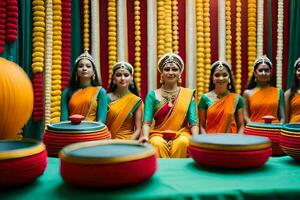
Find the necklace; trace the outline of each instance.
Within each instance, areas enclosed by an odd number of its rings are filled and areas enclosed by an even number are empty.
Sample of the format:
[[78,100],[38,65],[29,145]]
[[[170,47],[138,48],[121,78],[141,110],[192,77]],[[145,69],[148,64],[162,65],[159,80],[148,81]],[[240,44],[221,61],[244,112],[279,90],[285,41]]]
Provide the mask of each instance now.
[[177,88],[174,90],[168,91],[170,90],[166,90],[162,88],[160,88],[160,92],[162,97],[163,97],[164,102],[168,103],[168,106],[171,107],[173,106],[173,101],[174,101],[176,97],[178,92],[178,88]]
[[219,99],[223,98],[225,96],[229,93],[228,89],[225,93],[219,94],[216,93],[215,90],[213,90],[214,98]]
[[130,91],[129,90],[123,93],[120,93],[114,92],[114,95],[119,99],[123,97],[129,93]]

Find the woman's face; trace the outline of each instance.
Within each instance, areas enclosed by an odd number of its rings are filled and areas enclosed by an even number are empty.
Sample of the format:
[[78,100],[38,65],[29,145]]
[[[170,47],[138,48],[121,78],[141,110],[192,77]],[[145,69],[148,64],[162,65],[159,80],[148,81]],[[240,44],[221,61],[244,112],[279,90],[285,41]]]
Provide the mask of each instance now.
[[179,79],[180,74],[180,70],[178,66],[174,63],[167,63],[164,67],[162,73],[162,78],[165,84],[166,82],[173,83],[177,83]]
[[83,59],[79,61],[77,67],[77,76],[81,79],[91,79],[91,77],[95,74],[92,63],[90,63],[92,62],[86,59]]
[[114,84],[116,84],[118,88],[128,88],[130,83],[133,79],[133,78],[130,72],[126,69],[119,69],[115,71],[113,78]]
[[262,83],[270,81],[271,77],[271,72],[272,74],[271,68],[267,65],[268,64],[263,63],[259,64],[257,68],[254,72],[254,74],[256,78],[256,82],[260,82]]
[[213,83],[215,84],[215,88],[216,87],[226,86],[226,88],[228,84],[230,79],[230,75],[226,68],[224,66],[222,69],[218,69],[218,66],[217,69],[214,71],[213,76]]
[[298,67],[296,69],[295,74],[297,79],[300,80],[300,67],[298,63]]

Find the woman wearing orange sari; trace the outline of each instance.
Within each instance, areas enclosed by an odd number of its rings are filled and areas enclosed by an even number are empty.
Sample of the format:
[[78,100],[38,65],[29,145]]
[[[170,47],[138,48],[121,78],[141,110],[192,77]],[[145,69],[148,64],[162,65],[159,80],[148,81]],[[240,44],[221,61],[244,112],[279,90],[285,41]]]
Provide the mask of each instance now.
[[286,112],[287,122],[292,123],[299,123],[300,121],[300,58],[299,58],[295,61],[294,66],[294,72],[292,84],[290,89],[288,89],[285,93],[285,104]]
[[265,122],[262,118],[263,116],[270,115],[276,118],[273,122],[276,123],[285,123],[284,99],[284,95],[282,90],[274,86],[274,82],[272,79],[272,64],[270,60],[266,56],[262,56],[255,61],[254,65],[254,69],[252,77],[243,95],[244,96],[245,106],[244,118],[246,123],[251,122]]
[[242,98],[239,94],[235,93],[235,89],[232,76],[231,69],[230,65],[223,61],[218,61],[212,64],[211,68],[209,92],[203,95],[198,105],[200,126],[201,133],[242,133],[244,129],[243,112],[244,107]]
[[141,142],[150,142],[157,150],[157,156],[163,158],[182,158],[187,157],[187,148],[191,134],[196,136],[199,132],[197,117],[196,106],[194,98],[194,90],[178,86],[181,81],[180,77],[184,67],[182,59],[177,55],[173,53],[168,53],[161,57],[158,63],[158,69],[161,74],[161,82],[162,84],[160,88],[149,92],[146,98],[145,105],[143,129],[143,135],[140,139]]
[[107,107],[107,103],[106,92],[100,85],[100,80],[97,73],[97,69],[95,65],[95,61],[86,49],[85,52],[78,57],[75,62],[75,67],[71,76],[69,87],[64,90],[62,94],[61,101],[61,121],[65,121],[68,120],[68,117],[75,114],[83,115],[87,121],[99,121],[105,123],[106,119]]
[[113,67],[113,72],[107,96],[108,96],[108,103],[109,101],[108,109],[107,120],[106,124],[112,135],[112,139],[138,139],[140,135],[142,124],[142,107],[143,105],[142,100],[139,96],[138,90],[135,83],[133,75],[134,71],[132,65],[126,62],[117,62]]

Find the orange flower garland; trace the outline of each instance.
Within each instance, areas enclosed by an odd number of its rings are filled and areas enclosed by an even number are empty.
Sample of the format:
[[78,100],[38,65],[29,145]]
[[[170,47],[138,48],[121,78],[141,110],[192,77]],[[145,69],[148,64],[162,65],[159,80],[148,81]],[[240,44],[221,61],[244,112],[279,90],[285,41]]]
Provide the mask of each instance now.
[[173,0],[172,3],[172,22],[173,26],[172,36],[172,40],[173,52],[179,54],[179,41],[178,20],[179,20],[178,13],[178,0]]
[[108,53],[109,71],[109,76],[113,75],[112,74],[112,67],[117,61],[117,28],[116,9],[116,0],[108,0]]
[[256,0],[248,0],[248,81],[251,78],[253,70],[253,65],[256,58]]
[[164,4],[164,0],[157,0],[157,50],[158,58],[161,56],[165,53],[165,14],[164,9],[165,11]]
[[134,5],[135,23],[135,66],[134,64],[135,68],[134,71],[135,71],[134,75],[135,77],[135,81],[138,88],[140,89],[141,83],[141,33],[140,28],[141,30],[140,21],[140,0],[135,0]]
[[241,0],[237,0],[236,3],[236,72],[235,77],[236,89],[237,93],[241,93],[242,75],[242,68],[241,47],[241,11],[242,5]]
[[210,24],[210,0],[204,0],[204,9],[203,7],[204,13],[203,12],[204,22],[204,51],[205,57],[204,55],[205,73],[205,77],[204,81],[205,85],[205,92],[208,91],[209,87],[209,83],[211,59],[211,48],[210,43],[211,43]]

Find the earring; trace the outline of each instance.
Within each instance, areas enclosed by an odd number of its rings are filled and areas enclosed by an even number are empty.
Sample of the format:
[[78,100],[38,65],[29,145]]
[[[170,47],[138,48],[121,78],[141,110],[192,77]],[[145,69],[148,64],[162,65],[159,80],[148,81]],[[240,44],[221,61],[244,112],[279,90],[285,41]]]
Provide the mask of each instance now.
[[160,83],[163,84],[163,75],[161,75],[160,78]]
[[181,84],[182,82],[181,75],[179,75],[178,79],[178,83]]
[[95,81],[95,73],[92,77],[92,80]]
[[133,79],[130,83],[130,86],[133,87],[134,87],[134,84]]

